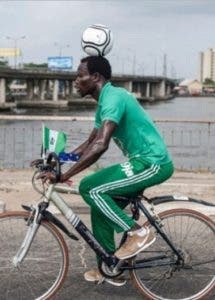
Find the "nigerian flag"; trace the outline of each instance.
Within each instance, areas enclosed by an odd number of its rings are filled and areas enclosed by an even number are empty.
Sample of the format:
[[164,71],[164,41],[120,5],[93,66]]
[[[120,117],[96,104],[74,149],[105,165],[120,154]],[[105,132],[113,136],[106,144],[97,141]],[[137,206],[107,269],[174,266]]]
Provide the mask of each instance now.
[[66,145],[67,137],[65,133],[61,131],[52,130],[48,128],[45,126],[43,126],[43,151],[49,150],[50,152],[54,152],[57,154],[64,151]]

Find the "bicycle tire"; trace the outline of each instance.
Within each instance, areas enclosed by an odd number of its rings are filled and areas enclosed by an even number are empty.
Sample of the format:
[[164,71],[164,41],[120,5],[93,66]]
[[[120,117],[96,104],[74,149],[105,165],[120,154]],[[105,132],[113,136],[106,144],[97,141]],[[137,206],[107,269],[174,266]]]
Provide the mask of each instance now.
[[0,213],[0,285],[1,295],[4,299],[17,300],[21,299],[26,300],[32,299],[43,300],[49,299],[53,297],[61,287],[65,279],[68,269],[69,262],[68,249],[63,237],[54,225],[46,221],[42,221],[34,239],[26,256],[19,266],[15,267],[12,262],[13,258],[22,244],[27,230],[26,223],[29,213],[21,211]]
[[[177,247],[182,250],[185,256],[185,265],[192,265],[192,270],[183,268],[176,270],[172,273],[171,266],[158,266],[151,268],[134,269],[130,270],[130,275],[134,285],[147,299],[156,300],[190,300],[211,299],[214,297],[215,283],[215,253],[214,249],[215,241],[215,222],[208,217],[196,211],[188,209],[173,209],[164,212],[159,215],[164,225],[162,228]],[[172,251],[170,248],[160,236],[157,236],[156,242],[128,262],[134,267],[136,262],[144,258],[148,258],[160,254],[167,253],[171,256]],[[147,220],[145,225],[150,226]]]

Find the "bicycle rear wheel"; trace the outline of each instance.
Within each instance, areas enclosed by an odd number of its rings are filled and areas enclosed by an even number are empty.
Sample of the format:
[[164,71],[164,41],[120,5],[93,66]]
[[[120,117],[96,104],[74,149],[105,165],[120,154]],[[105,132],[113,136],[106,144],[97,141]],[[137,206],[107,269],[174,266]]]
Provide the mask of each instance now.
[[62,284],[67,273],[69,260],[68,259],[68,248],[62,236],[53,224],[43,221],[42,221],[40,226],[29,250],[26,256],[19,266],[15,267],[13,263],[13,258],[22,244],[27,230],[26,220],[30,214],[27,212],[7,212],[0,215],[0,286],[1,296],[3,299],[14,300],[14,299],[18,300],[41,299],[39,300],[49,299],[58,291]]
[[[166,299],[171,300],[186,300],[211,299],[213,293],[215,288],[215,223],[208,217],[196,211],[185,209],[175,209],[164,212],[160,214],[164,227],[162,228],[173,243],[182,253],[186,264],[178,266],[175,264],[171,265],[169,264],[161,266],[158,261],[154,260],[155,266],[148,268],[134,269],[129,272],[135,285],[147,299],[151,299],[162,300]],[[163,255],[168,259],[174,261],[175,256],[170,248],[164,240],[158,235],[155,243],[132,259],[130,260],[130,264],[134,267],[140,264],[141,260],[148,259],[156,256]]]

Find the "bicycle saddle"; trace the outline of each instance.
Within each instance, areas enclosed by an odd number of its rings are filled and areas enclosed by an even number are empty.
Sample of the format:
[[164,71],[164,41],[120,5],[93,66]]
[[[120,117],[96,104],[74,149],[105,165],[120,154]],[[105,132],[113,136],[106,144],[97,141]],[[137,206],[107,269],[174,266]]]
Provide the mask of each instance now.
[[113,196],[112,198],[117,201],[125,201],[130,203],[131,202],[137,202],[141,201],[141,200],[143,196],[143,192],[141,192],[135,195],[123,196]]

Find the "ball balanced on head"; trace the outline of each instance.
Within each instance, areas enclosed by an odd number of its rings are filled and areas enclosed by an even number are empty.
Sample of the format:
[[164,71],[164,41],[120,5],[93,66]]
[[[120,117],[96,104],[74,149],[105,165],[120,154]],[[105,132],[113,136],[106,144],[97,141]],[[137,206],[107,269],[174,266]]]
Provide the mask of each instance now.
[[99,24],[94,24],[85,29],[82,36],[82,40],[81,42],[83,50],[89,55],[94,56],[104,56],[108,54],[112,48],[113,46],[113,36],[112,32],[107,26]]

